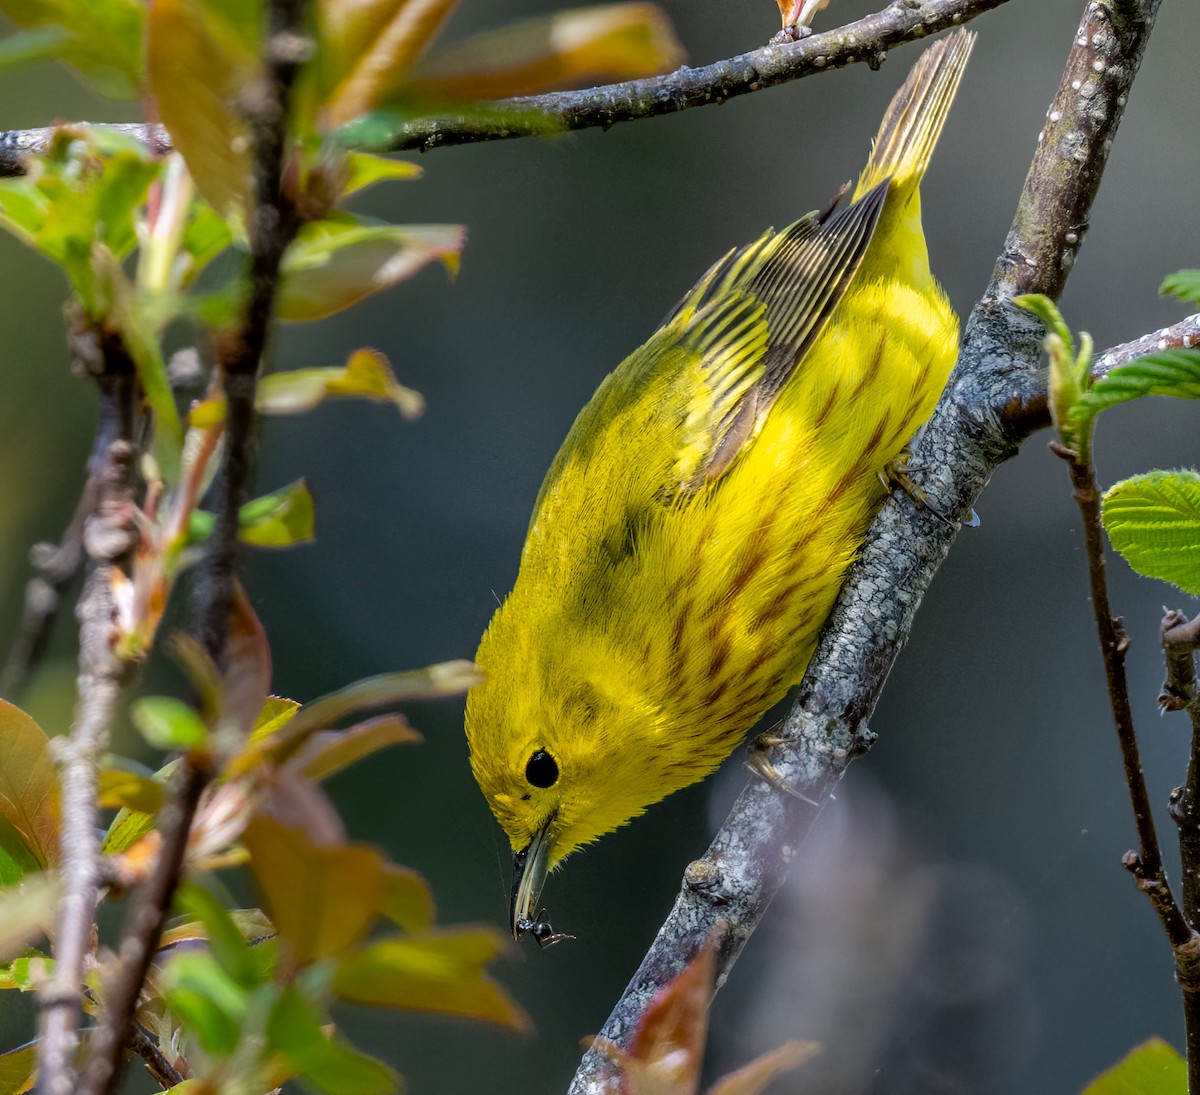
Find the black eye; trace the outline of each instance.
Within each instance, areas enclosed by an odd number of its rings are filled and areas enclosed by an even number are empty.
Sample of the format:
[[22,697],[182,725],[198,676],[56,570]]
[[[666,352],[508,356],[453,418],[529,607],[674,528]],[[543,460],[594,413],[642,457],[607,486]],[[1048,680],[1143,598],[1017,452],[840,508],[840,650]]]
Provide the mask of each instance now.
[[525,775],[529,783],[538,788],[549,788],[557,781],[559,774],[558,766],[553,757],[544,750],[538,750],[530,758],[526,766]]

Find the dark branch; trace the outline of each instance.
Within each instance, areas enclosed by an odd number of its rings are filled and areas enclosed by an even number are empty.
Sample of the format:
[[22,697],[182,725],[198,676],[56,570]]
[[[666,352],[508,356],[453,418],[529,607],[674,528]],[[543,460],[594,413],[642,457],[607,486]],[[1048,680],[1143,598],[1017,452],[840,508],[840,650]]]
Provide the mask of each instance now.
[[[718,105],[731,98],[860,62],[878,69],[889,49],[968,21],[1008,0],[895,0],[887,8],[846,26],[791,42],[775,44],[696,69],[684,67],[668,75],[580,90],[501,100],[484,104],[486,111],[415,120],[373,146],[378,151],[421,150],[598,127],[606,129],[615,124],[707,105]],[[24,157],[46,150],[53,128],[0,133],[0,177],[22,174]],[[169,137],[161,127],[127,125],[115,127],[164,151],[170,148]]]
[[[626,1046],[639,1016],[654,994],[691,959],[710,933],[718,944],[718,984],[729,970],[783,880],[792,848],[806,835],[852,759],[867,748],[874,737],[866,727],[889,670],[909,634],[916,609],[958,532],[901,494],[884,505],[840,595],[784,726],[788,743],[771,748],[766,759],[805,799],[783,793],[754,780],[742,793],[705,856],[688,867],[680,897],[600,1035]],[[1158,0],[1091,0],[1069,54],[1064,81],[1050,109],[1064,121],[1075,118],[1087,138],[1070,144],[1083,158],[1051,154],[1044,138],[1030,170],[1005,248],[990,286],[968,321],[958,363],[936,412],[914,448],[913,464],[932,470],[924,486],[939,513],[964,518],[998,464],[1015,454],[1027,434],[1027,424],[1004,421],[1006,408],[1029,405],[1042,390],[1040,325],[1009,303],[1016,292],[1059,293],[1080,239],[1105,160],[1158,7]],[[604,1090],[613,1068],[600,1054],[586,1054],[570,1090],[575,1095]],[[1072,86],[1073,74],[1087,71],[1102,89],[1082,95]],[[1098,111],[1091,104],[1096,94],[1111,107]]]

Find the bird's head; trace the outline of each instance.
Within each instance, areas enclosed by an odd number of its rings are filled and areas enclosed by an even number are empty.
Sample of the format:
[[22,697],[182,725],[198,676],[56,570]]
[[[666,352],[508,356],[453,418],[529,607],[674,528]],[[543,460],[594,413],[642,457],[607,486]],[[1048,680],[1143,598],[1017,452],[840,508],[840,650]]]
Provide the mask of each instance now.
[[647,727],[654,722],[628,675],[601,671],[602,661],[571,647],[559,651],[551,664],[503,641],[503,608],[481,643],[477,661],[487,678],[468,694],[465,723],[474,775],[496,818],[508,836],[514,855],[514,876],[510,915],[515,936],[531,930],[538,938],[537,903],[547,875],[572,851],[625,823],[668,792],[650,748]]

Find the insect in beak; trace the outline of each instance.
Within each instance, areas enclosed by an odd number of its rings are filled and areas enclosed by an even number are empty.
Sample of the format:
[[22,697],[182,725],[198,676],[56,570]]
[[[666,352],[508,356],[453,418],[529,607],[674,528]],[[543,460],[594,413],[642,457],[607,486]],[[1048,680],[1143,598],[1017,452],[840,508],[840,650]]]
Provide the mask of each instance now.
[[510,924],[514,937],[519,940],[527,931],[542,948],[573,936],[562,933],[556,933],[546,918],[544,908],[535,918],[533,914],[547,876],[551,841],[548,823],[538,831],[529,845],[514,855],[512,892],[510,907]]

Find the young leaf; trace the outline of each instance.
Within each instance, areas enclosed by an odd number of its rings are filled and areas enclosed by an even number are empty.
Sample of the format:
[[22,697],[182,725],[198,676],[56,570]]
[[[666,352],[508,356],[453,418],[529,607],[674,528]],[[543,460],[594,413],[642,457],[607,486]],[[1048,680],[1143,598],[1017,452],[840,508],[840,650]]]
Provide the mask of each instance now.
[[154,747],[167,751],[180,751],[203,748],[208,739],[208,728],[192,708],[178,699],[162,696],[140,698],[131,705],[130,718],[145,740]]
[[13,886],[29,874],[40,871],[43,866],[17,830],[6,818],[0,816],[0,886],[6,887]]
[[436,698],[458,694],[482,680],[481,672],[471,662],[457,660],[410,671],[384,674],[361,681],[304,705],[281,730],[269,736],[258,739],[230,764],[230,775],[243,774],[267,759],[281,764],[286,762],[314,733],[360,711],[422,699]]
[[654,4],[637,2],[612,4],[556,12],[472,37],[417,64],[407,81],[410,91],[431,100],[482,100],[527,95],[553,88],[635,79],[668,71],[683,62],[684,52],[663,12]]
[[1186,592],[1200,596],[1200,474],[1193,471],[1154,471],[1117,483],[1106,492],[1103,500],[1102,519],[1113,546],[1138,574],[1170,582]]
[[414,226],[363,224],[344,214],[303,226],[283,259],[277,309],[282,320],[303,321],[326,318],[407,278],[431,262],[440,261],[450,272],[456,272],[466,232],[460,225],[426,225]]
[[484,966],[501,952],[506,942],[499,933],[482,927],[436,930],[419,936],[383,938],[342,959],[334,974],[333,989],[342,999],[371,1005],[447,1013],[494,1023],[519,1031],[531,1029],[528,1017],[500,986],[484,973]]
[[[128,806],[120,809],[110,825],[101,847],[102,852],[107,855],[123,854],[154,828],[154,815]],[[166,788],[172,786],[181,761],[177,758],[171,761],[155,773],[154,780],[160,783]]]
[[378,351],[365,348],[354,351],[344,367],[319,367],[269,374],[260,380],[256,396],[256,405],[260,413],[280,415],[303,413],[329,398],[364,398],[379,402],[392,402],[405,418],[414,418],[423,411],[424,401],[420,394],[399,384],[386,357]]
[[41,867],[55,866],[59,859],[57,782],[46,735],[31,717],[13,705],[0,699],[0,813],[13,827]]
[[294,986],[285,990],[276,1001],[267,1022],[267,1047],[282,1054],[294,1071],[329,1095],[382,1095],[397,1090],[400,1078],[385,1064],[329,1037],[324,1030],[326,1022],[311,1002],[303,997]]
[[421,742],[421,735],[410,727],[402,715],[392,714],[371,719],[345,730],[318,732],[312,736],[290,762],[302,776],[315,782],[319,782],[382,749],[393,745]]
[[1164,350],[1142,357],[1117,368],[1097,379],[1075,406],[1076,419],[1083,415],[1092,416],[1113,405],[1150,395],[1193,399],[1200,398],[1200,349]]
[[254,47],[224,21],[214,5],[200,0],[153,0],[149,15],[147,61],[150,84],[160,117],[170,133],[174,146],[183,156],[200,192],[223,217],[245,215],[250,193],[249,132],[235,105],[240,91],[252,85],[258,74],[258,62]]
[[186,883],[175,898],[179,907],[185,914],[196,917],[204,927],[204,937],[208,940],[210,951],[225,972],[244,989],[253,989],[259,982],[259,970],[252,958],[243,932],[224,905],[200,885]]
[[1188,1095],[1187,1064],[1176,1050],[1162,1039],[1151,1038],[1134,1049],[1114,1067],[1098,1076],[1080,1095]]
[[[239,540],[249,545],[261,547],[285,547],[312,541],[315,535],[313,499],[305,481],[301,479],[277,491],[244,504],[239,511]],[[191,542],[201,542],[210,536],[215,525],[215,515],[204,511],[194,511],[189,519],[188,534]]]
[[343,197],[359,192],[378,182],[419,178],[424,173],[419,165],[407,161],[397,160],[365,152],[352,151],[346,154],[346,179],[342,191]]
[[340,954],[361,940],[377,917],[383,899],[382,860],[378,852],[362,846],[327,848],[313,846],[301,833],[268,818],[254,818],[246,828],[243,841],[250,854],[250,868],[264,898],[267,914],[290,947],[292,959],[301,966]]
[[1160,293],[1173,295],[1188,303],[1200,304],[1200,269],[1185,269],[1168,276],[1163,282],[1160,288]]

